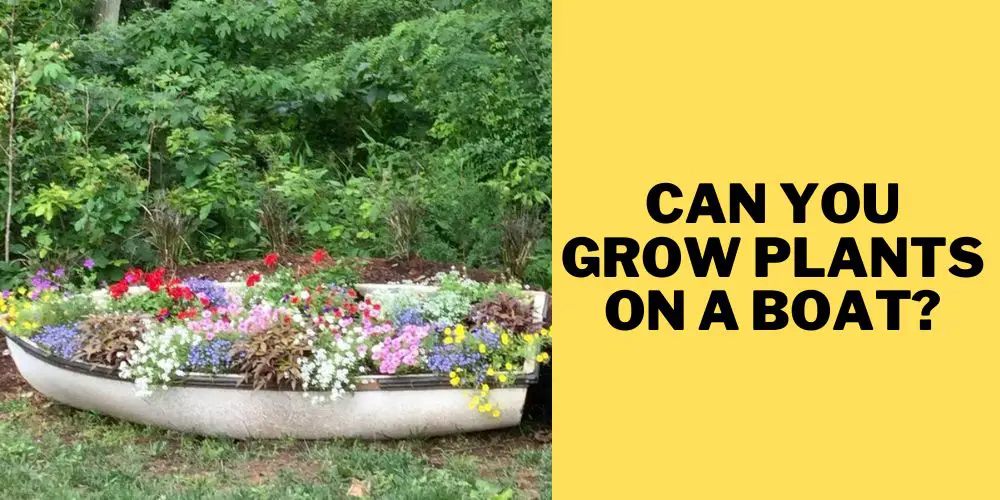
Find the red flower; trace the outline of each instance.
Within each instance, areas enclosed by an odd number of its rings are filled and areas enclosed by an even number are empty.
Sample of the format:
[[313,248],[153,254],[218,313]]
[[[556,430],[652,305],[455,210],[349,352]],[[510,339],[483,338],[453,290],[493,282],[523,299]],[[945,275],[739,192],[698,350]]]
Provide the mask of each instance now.
[[126,283],[130,285],[139,283],[143,278],[143,271],[138,268],[131,268],[125,273],[124,280]]
[[129,285],[124,279],[111,286],[110,285],[109,290],[110,294],[113,299],[117,299],[129,291]]
[[277,264],[278,260],[278,253],[273,252],[266,255],[264,259],[264,263],[269,267],[273,267]]
[[203,306],[209,306],[210,302],[210,300],[206,297],[199,297],[199,299],[200,301]]
[[177,285],[179,286],[168,287],[168,293],[172,299],[176,301],[181,300],[190,300],[194,298],[194,295],[188,287]]
[[162,308],[158,311],[158,315],[161,319],[162,318],[166,317],[169,313],[169,310],[166,308]]
[[165,269],[161,268],[157,268],[154,272],[145,274],[145,281],[147,286],[151,292],[155,293],[159,292],[160,288],[163,283],[163,277],[165,273]]
[[312,257],[312,261],[314,264],[318,264],[322,262],[325,258],[329,256],[326,250],[322,249],[318,249],[313,253]]
[[299,297],[297,296],[293,296],[291,299],[291,303],[296,304],[299,302]]
[[248,278],[246,282],[246,286],[248,287],[252,287],[256,284],[261,281],[262,277],[259,273],[252,273]]

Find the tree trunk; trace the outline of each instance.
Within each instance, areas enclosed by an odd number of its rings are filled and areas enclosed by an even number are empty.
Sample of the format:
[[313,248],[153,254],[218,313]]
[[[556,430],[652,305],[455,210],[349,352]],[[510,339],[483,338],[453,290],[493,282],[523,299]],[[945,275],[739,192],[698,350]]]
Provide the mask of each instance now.
[[94,10],[94,22],[96,27],[99,28],[106,26],[116,26],[119,19],[121,0],[96,0]]
[[5,219],[4,242],[4,262],[10,262],[10,244],[11,222],[13,198],[13,170],[15,159],[16,149],[15,130],[16,126],[15,121],[15,102],[17,95],[17,76],[16,71],[11,70],[11,86],[8,127],[7,156],[7,206]]

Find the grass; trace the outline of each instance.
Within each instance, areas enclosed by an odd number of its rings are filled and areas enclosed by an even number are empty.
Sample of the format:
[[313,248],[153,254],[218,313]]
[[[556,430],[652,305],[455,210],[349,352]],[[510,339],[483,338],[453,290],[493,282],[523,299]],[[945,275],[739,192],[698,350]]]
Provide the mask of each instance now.
[[119,421],[46,401],[35,394],[0,394],[0,498],[35,498],[58,499],[97,498],[119,499],[144,498],[321,498],[458,499],[551,498],[551,447],[534,441],[531,428],[434,439],[375,442],[352,441],[242,441],[192,436]]

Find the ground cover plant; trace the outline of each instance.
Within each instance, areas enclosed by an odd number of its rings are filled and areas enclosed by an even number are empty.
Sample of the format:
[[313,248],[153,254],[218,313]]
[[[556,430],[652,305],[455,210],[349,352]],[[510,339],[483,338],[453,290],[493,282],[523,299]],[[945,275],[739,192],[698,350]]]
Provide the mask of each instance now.
[[[258,258],[271,251],[286,253],[320,246],[342,256],[420,258],[504,271],[546,289],[551,279],[551,2],[547,0],[278,0],[257,3],[240,0],[31,0],[0,3],[0,200],[3,235],[0,289],[13,287],[38,267],[67,267],[89,255],[99,279],[113,279],[129,266],[173,268],[194,263]],[[93,24],[95,4],[121,3],[120,18],[98,28]]]
[[[546,364],[550,356],[541,350],[551,341],[551,330],[540,325],[519,283],[484,283],[466,278],[457,271],[435,275],[433,292],[414,292],[404,289],[365,295],[344,279],[354,275],[353,270],[333,265],[305,275],[290,267],[279,268],[278,254],[268,254],[261,263],[273,271],[265,277],[256,272],[247,276],[241,287],[227,287],[212,279],[169,277],[163,268],[147,271],[132,267],[120,280],[106,287],[107,298],[92,295],[86,286],[63,285],[64,270],[38,270],[30,285],[0,296],[0,329],[33,342],[54,356],[114,367],[121,378],[134,381],[137,397],[147,397],[194,374],[233,374],[255,388],[299,390],[319,404],[339,399],[357,389],[357,376],[429,373],[445,377],[452,386],[470,389],[469,409],[490,417],[501,417],[503,410],[491,397],[491,389],[512,385],[527,360]],[[331,259],[325,250],[317,250],[311,257],[315,265]]]

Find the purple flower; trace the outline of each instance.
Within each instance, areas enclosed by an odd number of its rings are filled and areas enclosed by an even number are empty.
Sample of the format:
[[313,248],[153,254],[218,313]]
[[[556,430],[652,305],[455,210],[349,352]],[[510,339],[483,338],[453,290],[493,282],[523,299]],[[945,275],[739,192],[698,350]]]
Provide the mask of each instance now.
[[53,276],[57,277],[58,278],[63,278],[65,275],[65,269],[63,268],[58,268],[53,272]]
[[0,294],[4,300],[8,299],[12,293],[11,290],[7,289],[6,289],[2,291],[2,294]]
[[234,359],[232,352],[234,342],[229,340],[218,339],[206,341],[190,347],[187,364],[192,370],[219,373],[224,371],[232,366]]
[[470,372],[481,372],[485,361],[480,353],[469,351],[460,345],[450,344],[449,345],[441,344],[433,347],[430,352],[427,359],[427,363],[432,372],[446,374],[452,371],[456,368],[460,367]]
[[227,293],[224,287],[214,280],[197,278],[190,278],[185,281],[185,285],[198,297],[204,297],[209,300],[211,306],[224,306],[228,304]]
[[471,330],[470,335],[472,338],[492,349],[498,348],[500,345],[500,335],[496,332],[484,326],[479,326]]
[[38,344],[47,348],[54,354],[65,359],[71,359],[79,350],[81,346],[81,334],[74,325],[48,325],[41,328],[40,332],[31,337],[31,340]]
[[95,265],[95,263],[92,258],[86,258],[83,262],[83,267],[87,269],[88,270],[92,270]]
[[416,308],[406,308],[399,312],[396,318],[396,322],[400,325],[421,325],[425,323],[420,309]]

